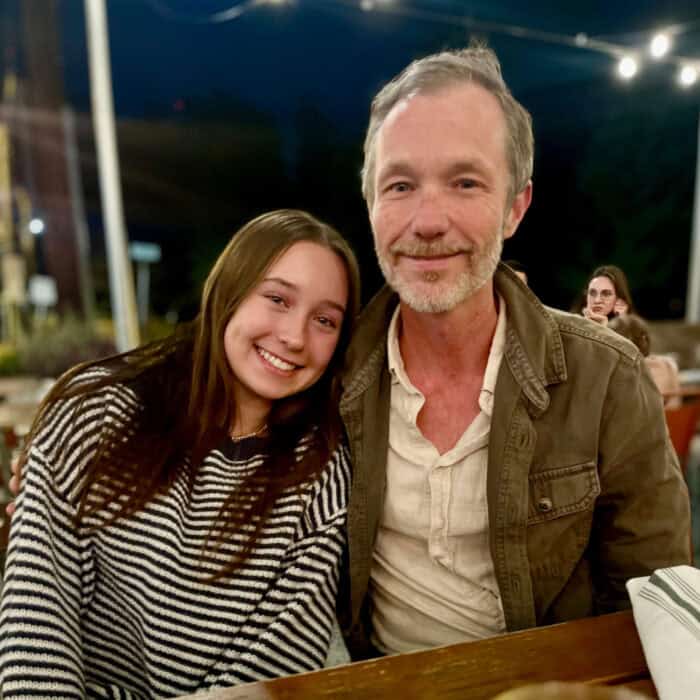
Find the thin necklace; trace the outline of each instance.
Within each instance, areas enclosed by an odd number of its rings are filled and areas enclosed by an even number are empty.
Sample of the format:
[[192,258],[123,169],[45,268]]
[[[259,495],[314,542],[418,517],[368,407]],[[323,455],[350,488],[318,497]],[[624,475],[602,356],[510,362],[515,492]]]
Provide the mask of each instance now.
[[259,436],[265,431],[266,431],[268,426],[265,421],[259,428],[252,432],[240,435],[230,435],[231,442],[239,442],[243,440]]

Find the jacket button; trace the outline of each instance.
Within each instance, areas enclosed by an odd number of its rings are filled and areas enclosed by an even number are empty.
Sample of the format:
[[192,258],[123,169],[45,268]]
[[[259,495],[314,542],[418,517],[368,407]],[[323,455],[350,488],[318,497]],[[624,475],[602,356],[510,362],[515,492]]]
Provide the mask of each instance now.
[[538,511],[542,513],[546,513],[552,510],[553,506],[552,500],[549,498],[544,497],[544,498],[539,499],[537,503],[537,507]]

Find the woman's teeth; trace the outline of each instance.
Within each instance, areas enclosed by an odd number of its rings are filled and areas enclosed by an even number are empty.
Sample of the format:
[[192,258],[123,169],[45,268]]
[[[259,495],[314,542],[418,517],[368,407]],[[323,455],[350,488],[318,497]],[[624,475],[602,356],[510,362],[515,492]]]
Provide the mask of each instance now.
[[296,368],[296,365],[287,362],[270,353],[262,348],[257,348],[258,353],[268,362],[272,365],[278,369],[285,371],[290,371]]

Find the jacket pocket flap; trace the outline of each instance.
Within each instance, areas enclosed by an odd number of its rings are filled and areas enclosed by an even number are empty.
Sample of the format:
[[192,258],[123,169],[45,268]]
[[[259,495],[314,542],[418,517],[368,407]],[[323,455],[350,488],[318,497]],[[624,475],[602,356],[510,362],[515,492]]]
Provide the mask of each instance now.
[[590,509],[601,491],[596,462],[588,462],[529,474],[529,491],[528,524],[542,522],[574,513]]

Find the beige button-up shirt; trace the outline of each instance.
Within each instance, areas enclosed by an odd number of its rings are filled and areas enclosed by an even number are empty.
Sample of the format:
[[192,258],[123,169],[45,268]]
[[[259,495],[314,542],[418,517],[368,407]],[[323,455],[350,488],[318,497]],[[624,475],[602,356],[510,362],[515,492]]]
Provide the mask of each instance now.
[[398,339],[399,309],[394,313],[388,336],[388,364],[392,377],[387,483],[383,512],[374,550],[371,577],[373,644],[384,653],[398,653],[491,636],[505,631],[505,621],[489,545],[489,530],[486,485],[488,445],[495,385],[505,346],[506,312],[504,300],[499,297],[499,314],[479,398],[480,411],[454,447],[443,455],[421,434],[416,420],[426,398],[409,381],[401,358]]

